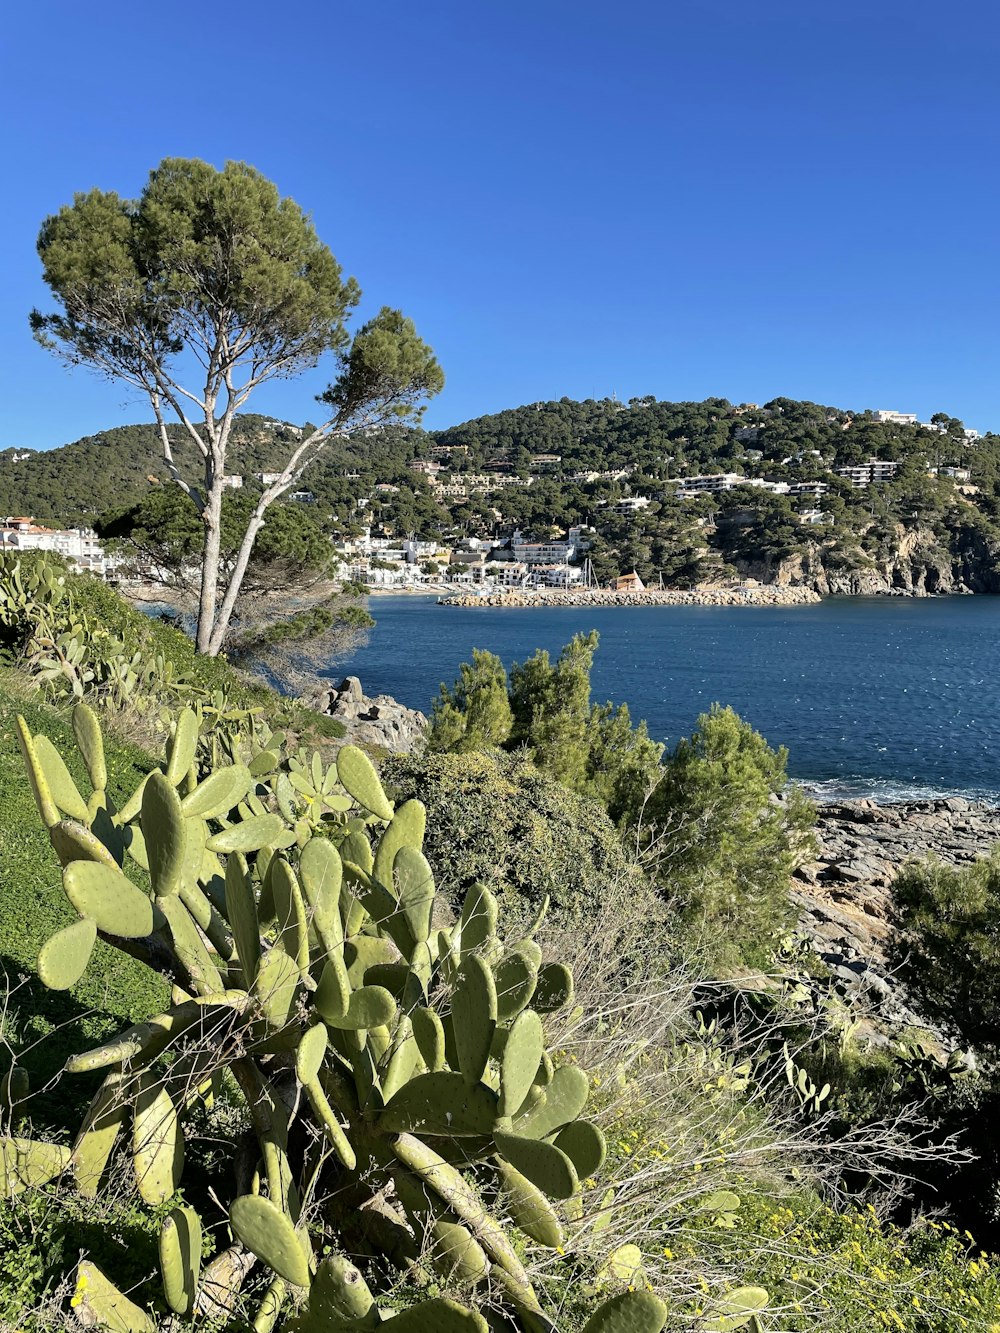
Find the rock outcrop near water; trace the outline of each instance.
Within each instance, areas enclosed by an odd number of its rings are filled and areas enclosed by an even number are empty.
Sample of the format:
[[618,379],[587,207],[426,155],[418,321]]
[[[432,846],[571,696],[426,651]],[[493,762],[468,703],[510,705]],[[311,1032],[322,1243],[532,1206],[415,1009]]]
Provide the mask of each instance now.
[[875,554],[834,542],[812,544],[804,551],[781,561],[765,560],[739,563],[740,573],[778,587],[808,587],[822,595],[872,596],[877,595],[918,596],[1000,592],[1000,545],[988,534],[975,525],[954,530],[942,538],[931,528],[908,528],[898,523],[889,525]]
[[615,606],[626,607],[669,605],[688,606],[766,606],[811,604],[821,600],[820,595],[812,589],[798,586],[750,586],[735,588],[719,587],[688,591],[672,590],[648,590],[640,592],[620,592],[606,589],[556,590],[515,590],[486,595],[462,594],[441,598],[441,605],[472,607]]
[[812,938],[815,949],[849,996],[862,999],[887,1024],[922,1022],[906,1008],[885,957],[889,932],[889,886],[904,861],[932,855],[949,864],[965,864],[985,855],[1000,838],[1000,809],[961,798],[942,800],[879,805],[869,800],[849,801],[819,807],[817,827],[821,853],[816,861],[798,871],[793,884],[793,898],[801,910],[801,928]]
[[347,730],[346,739],[353,744],[380,748],[391,753],[401,754],[419,751],[424,748],[427,719],[422,712],[408,708],[389,695],[365,696],[358,677],[348,676],[338,686],[322,687],[307,699],[309,706],[342,722]]

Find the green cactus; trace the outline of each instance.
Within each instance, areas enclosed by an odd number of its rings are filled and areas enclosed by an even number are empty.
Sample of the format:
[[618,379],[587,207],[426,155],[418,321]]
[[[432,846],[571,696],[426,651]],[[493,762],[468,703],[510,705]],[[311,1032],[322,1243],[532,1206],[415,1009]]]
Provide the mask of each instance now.
[[61,929],[45,943],[40,951],[37,968],[39,976],[45,986],[53,990],[68,990],[78,982],[86,970],[97,936],[97,926],[93,920],[83,918]]
[[388,822],[393,818],[393,806],[386,796],[376,771],[367,755],[356,746],[348,745],[341,749],[337,762],[337,773],[340,783],[350,796],[379,819]]
[[753,1286],[747,1286],[729,1292],[718,1304],[719,1314],[704,1324],[705,1333],[727,1333],[750,1325],[757,1313],[768,1305],[769,1295],[765,1289]]
[[45,1142],[21,1138],[0,1136],[0,1196],[16,1194],[24,1190],[45,1184],[54,1179],[67,1169],[70,1163],[71,1153],[69,1149]]
[[258,1195],[245,1195],[235,1199],[230,1206],[230,1221],[233,1231],[248,1249],[285,1280],[297,1287],[308,1287],[310,1283],[310,1265],[303,1234],[297,1230],[288,1216],[280,1207],[269,1199]]
[[81,1311],[86,1311],[87,1322],[115,1333],[155,1333],[155,1324],[151,1317],[128,1298],[91,1262],[84,1260],[78,1264],[75,1293],[71,1303]]
[[166,1087],[155,1075],[147,1072],[140,1076],[134,1104],[133,1161],[139,1192],[145,1202],[155,1205],[165,1202],[173,1196],[178,1187],[183,1166],[183,1137],[179,1128],[177,1113]]
[[154,923],[153,908],[149,898],[136,887],[120,869],[92,861],[71,861],[63,870],[63,886],[67,897],[80,916],[94,921],[99,929],[121,938],[139,939],[148,937],[152,933]]
[[[572,975],[560,964],[545,964],[531,933],[507,947],[500,941],[497,899],[479,884],[468,890],[458,922],[436,925],[434,875],[422,852],[426,813],[418,801],[392,807],[368,758],[350,746],[339,752],[336,788],[329,767],[301,760],[288,777],[271,758],[191,772],[204,747],[194,707],[176,718],[164,762],[115,813],[107,806],[100,730],[91,711],[80,710],[73,724],[94,790],[87,797],[68,788],[61,758],[21,726],[21,743],[35,796],[63,869],[64,890],[81,918],[44,945],[38,970],[45,984],[66,989],[83,974],[97,932],[176,983],[172,1008],[67,1061],[66,1074],[107,1071],[71,1150],[7,1139],[2,1161],[7,1178],[32,1184],[69,1169],[81,1194],[96,1194],[120,1136],[131,1127],[136,1186],[145,1203],[164,1211],[160,1243],[163,1291],[174,1314],[233,1309],[223,1286],[241,1282],[246,1269],[225,1251],[199,1276],[201,1222],[174,1197],[182,1181],[185,1121],[191,1107],[225,1070],[243,1097],[256,1139],[256,1179],[228,1203],[236,1257],[249,1249],[272,1276],[253,1323],[255,1333],[277,1328],[289,1287],[307,1298],[288,1329],[375,1328],[390,1318],[398,1332],[486,1329],[476,1303],[503,1300],[511,1326],[532,1333],[551,1327],[494,1201],[531,1242],[558,1249],[581,1217],[580,1181],[599,1173],[606,1151],[601,1129],[582,1118],[590,1081],[577,1065],[553,1065],[541,1015],[572,1003]],[[386,1263],[374,1263],[365,1275],[335,1253],[316,1266],[312,1238],[316,1224],[341,1236],[345,1254],[379,1252],[420,1284],[457,1283],[466,1304],[435,1296],[393,1315],[367,1285],[386,1283]],[[609,1300],[593,1332],[660,1329],[656,1298],[637,1291]],[[146,1316],[90,1269],[92,1319],[117,1329],[147,1328]],[[323,789],[322,815],[306,818],[297,806],[307,780]],[[132,865],[148,868],[151,897],[132,881]],[[235,747],[213,735],[215,750],[235,754]]]
[[180,1315],[189,1315],[194,1309],[198,1287],[201,1263],[202,1230],[200,1218],[193,1208],[177,1207],[172,1210],[163,1221],[159,1241],[159,1256],[166,1302],[173,1312]]
[[627,1291],[611,1299],[588,1320],[582,1333],[661,1333],[667,1319],[667,1309],[663,1302],[650,1291]]

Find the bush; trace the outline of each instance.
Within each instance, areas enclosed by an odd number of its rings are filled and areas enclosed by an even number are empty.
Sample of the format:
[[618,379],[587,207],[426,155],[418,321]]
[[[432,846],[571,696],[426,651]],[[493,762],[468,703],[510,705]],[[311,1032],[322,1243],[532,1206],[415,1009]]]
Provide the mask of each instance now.
[[642,925],[643,948],[664,958],[670,947],[662,909],[648,880],[626,851],[616,830],[600,804],[574,794],[520,756],[484,752],[456,755],[397,756],[384,764],[383,777],[399,801],[418,796],[428,807],[428,855],[437,872],[439,890],[455,905],[466,887],[478,880],[496,892],[509,909],[530,916],[548,894],[552,900],[552,924],[593,922],[607,897],[620,891],[633,921]]
[[708,959],[721,971],[739,965],[761,966],[770,962],[777,939],[794,920],[788,882],[795,865],[812,853],[813,807],[787,779],[787,751],[772,749],[761,735],[731,709],[714,705],[709,713],[700,716],[693,736],[681,740],[667,761],[663,777],[645,808],[647,843],[660,882],[688,931],[708,947]]
[[1000,915],[1000,851],[961,868],[930,860],[905,866],[891,886],[896,930],[890,940],[891,959],[916,1008],[954,1037],[984,1053],[994,1062],[1000,1052],[1000,937],[996,931]]
[[[753,1255],[753,1277],[770,1291],[773,1307],[782,1309],[781,1328],[789,1333],[810,1333],[818,1327],[831,1331],[893,1330],[897,1333],[954,1333],[962,1329],[991,1333],[1000,1312],[1000,1265],[978,1249],[968,1232],[961,1234],[947,1223],[924,1220],[908,1230],[883,1221],[871,1207],[839,1211],[802,1195],[780,1202],[766,1198],[749,1198],[744,1202],[736,1229],[717,1232],[716,1247],[730,1250],[732,1263],[748,1263]],[[692,1237],[690,1253],[696,1255],[704,1239]],[[678,1259],[684,1259],[683,1245],[678,1245]]]
[[509,682],[501,660],[493,654],[473,649],[473,664],[463,664],[454,687],[442,686],[432,712],[428,747],[439,752],[462,752],[503,747],[510,751],[527,750],[536,765],[572,790],[602,802],[615,822],[634,826],[657,775],[663,747],[649,739],[644,722],[633,727],[627,707],[591,704],[590,674],[599,634],[576,634],[554,663],[544,649],[511,669]]

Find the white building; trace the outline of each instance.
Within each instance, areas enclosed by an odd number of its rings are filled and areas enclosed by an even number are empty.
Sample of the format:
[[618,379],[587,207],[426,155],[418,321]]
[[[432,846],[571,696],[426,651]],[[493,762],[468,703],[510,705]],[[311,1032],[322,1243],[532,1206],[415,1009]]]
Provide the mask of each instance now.
[[109,561],[95,532],[86,528],[59,530],[49,529],[35,525],[29,516],[7,517],[0,526],[0,550],[18,552],[30,550],[50,551],[61,556],[78,569],[90,571],[103,577],[115,562]]
[[649,507],[651,502],[648,497],[636,496],[634,497],[626,497],[610,506],[611,510],[618,514],[626,516],[633,516],[637,513]]
[[551,587],[565,589],[579,584],[582,580],[582,570],[578,567],[560,564],[533,566],[530,571],[530,576],[535,587]]
[[741,474],[726,473],[693,476],[676,479],[679,485],[678,494],[681,498],[704,493],[711,493],[732,490],[735,486],[748,484],[748,479]]
[[242,489],[243,485],[243,477],[240,475],[223,475],[221,479],[222,488],[235,490]]
[[502,563],[490,571],[497,577],[501,586],[518,588],[530,585],[530,578],[527,564],[520,561]]
[[540,543],[530,543],[517,540],[516,533],[511,548],[514,562],[534,565],[567,564],[575,552],[575,547],[568,541],[560,541]]
[[788,487],[788,493],[793,496],[809,496],[817,498],[828,493],[829,489],[829,483],[816,481],[790,483]]
[[863,488],[871,484],[891,480],[900,466],[899,461],[892,461],[869,459],[866,463],[836,468],[836,474],[849,479],[855,489]]
[[919,424],[916,414],[885,410],[874,412],[875,421],[885,424],[910,425],[915,425]]

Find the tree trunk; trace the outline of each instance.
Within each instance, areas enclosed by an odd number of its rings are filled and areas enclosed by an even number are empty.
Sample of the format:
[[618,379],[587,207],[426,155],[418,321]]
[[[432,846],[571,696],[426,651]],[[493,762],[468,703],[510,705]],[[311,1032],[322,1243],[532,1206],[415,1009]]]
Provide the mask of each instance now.
[[264,513],[257,511],[251,517],[238,554],[221,607],[218,612],[206,648],[202,649],[200,636],[201,628],[199,622],[199,651],[204,651],[213,656],[217,656],[221,650],[231,619],[257,534],[264,521]]
[[212,656],[218,655],[221,645],[213,646],[216,623],[216,606],[220,559],[222,488],[219,480],[213,476],[203,516],[206,532],[204,547],[196,643],[198,652]]

